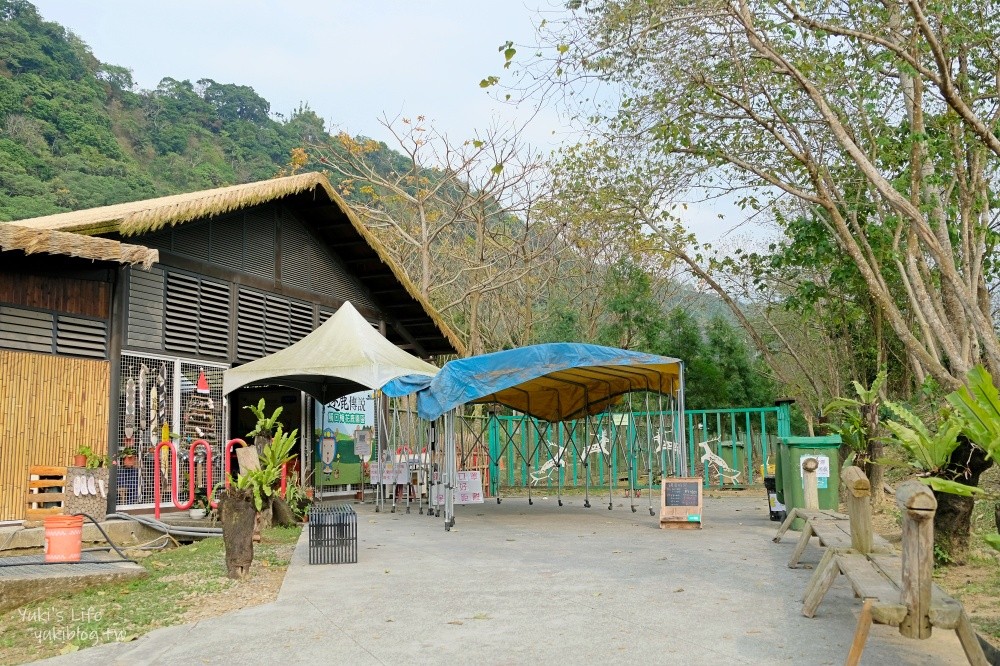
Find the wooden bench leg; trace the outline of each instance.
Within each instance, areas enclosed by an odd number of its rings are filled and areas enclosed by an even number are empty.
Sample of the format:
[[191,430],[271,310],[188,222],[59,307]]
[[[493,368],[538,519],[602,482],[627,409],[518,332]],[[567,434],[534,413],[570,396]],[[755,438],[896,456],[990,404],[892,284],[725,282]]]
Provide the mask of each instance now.
[[811,522],[806,521],[799,540],[788,564],[788,568],[797,568],[801,557],[808,544],[810,539],[813,534],[813,528]]
[[772,540],[776,543],[780,542],[783,536],[790,528],[794,520],[797,516],[797,508],[792,508],[787,513],[786,518],[779,527],[778,531]]
[[971,666],[987,666],[989,663],[978,640],[976,633],[967,615],[963,610],[960,616],[959,621],[955,629],[966,656]]
[[874,599],[865,599],[858,622],[850,650],[845,661],[845,666],[857,666],[859,663],[866,644],[872,622],[872,607]]
[[833,548],[828,548],[824,553],[819,564],[811,577],[803,594],[800,600],[803,601],[808,598],[814,588],[818,583],[827,567],[831,565],[831,561],[837,552]]
[[814,617],[816,610],[827,592],[841,571],[835,555],[828,560],[826,567],[822,569],[818,569],[814,575],[815,581],[811,585],[808,595],[805,597],[802,612],[805,617]]

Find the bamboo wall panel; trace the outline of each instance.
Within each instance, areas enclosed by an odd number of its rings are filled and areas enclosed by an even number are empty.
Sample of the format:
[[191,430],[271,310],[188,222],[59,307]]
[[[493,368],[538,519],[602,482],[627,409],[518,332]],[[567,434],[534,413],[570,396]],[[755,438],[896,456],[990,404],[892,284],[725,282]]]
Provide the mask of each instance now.
[[36,275],[7,271],[0,271],[0,302],[28,307],[93,317],[108,318],[110,314],[111,300],[111,286],[109,282],[62,277]]
[[107,433],[109,414],[110,362],[0,350],[0,520],[21,520],[24,516],[29,467],[37,465],[62,466],[72,464],[72,457],[80,446],[87,445],[102,455],[107,452]]

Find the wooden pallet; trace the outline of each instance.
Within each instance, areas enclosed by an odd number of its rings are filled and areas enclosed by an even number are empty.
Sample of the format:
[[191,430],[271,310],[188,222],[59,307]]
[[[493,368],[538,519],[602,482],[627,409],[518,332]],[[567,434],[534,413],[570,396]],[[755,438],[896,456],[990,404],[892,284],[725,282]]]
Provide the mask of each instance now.
[[67,490],[67,468],[50,466],[30,466],[29,471],[29,478],[26,496],[26,505],[25,519],[29,522],[40,522],[49,516],[63,514],[65,510]]

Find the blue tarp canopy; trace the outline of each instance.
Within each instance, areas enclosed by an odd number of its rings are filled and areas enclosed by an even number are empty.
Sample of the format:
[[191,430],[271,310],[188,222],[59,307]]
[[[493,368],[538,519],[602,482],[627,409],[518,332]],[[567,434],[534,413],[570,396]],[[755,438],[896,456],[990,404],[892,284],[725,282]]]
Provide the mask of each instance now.
[[672,394],[678,391],[682,375],[682,363],[679,359],[595,345],[576,343],[551,343],[497,352],[449,362],[433,378],[413,376],[401,377],[386,384],[382,391],[391,398],[416,393],[418,414],[422,419],[433,420],[456,407],[469,403],[498,403],[545,421],[556,422],[600,413],[626,393],[644,391]]

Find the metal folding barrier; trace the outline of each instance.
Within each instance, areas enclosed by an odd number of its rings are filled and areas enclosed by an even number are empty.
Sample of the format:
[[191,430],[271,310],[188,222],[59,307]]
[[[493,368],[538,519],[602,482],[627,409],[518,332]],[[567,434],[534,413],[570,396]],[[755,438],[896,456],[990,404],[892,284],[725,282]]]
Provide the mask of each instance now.
[[308,520],[309,530],[309,564],[357,563],[357,516],[352,506],[344,504],[342,505],[315,505],[310,507]]

